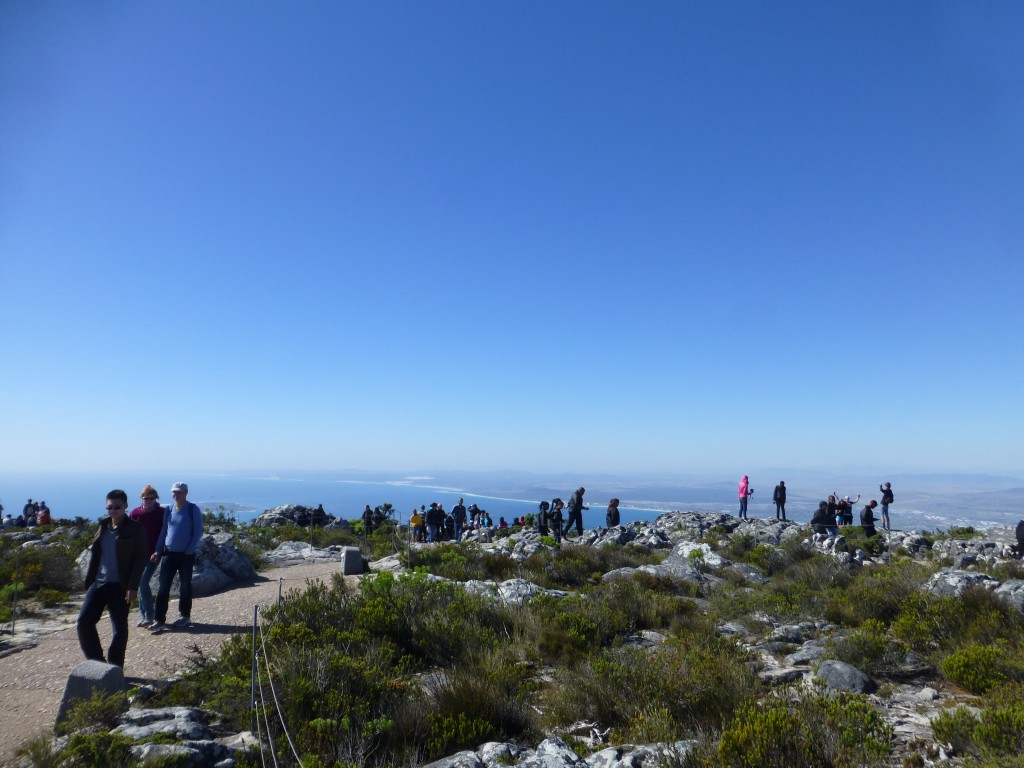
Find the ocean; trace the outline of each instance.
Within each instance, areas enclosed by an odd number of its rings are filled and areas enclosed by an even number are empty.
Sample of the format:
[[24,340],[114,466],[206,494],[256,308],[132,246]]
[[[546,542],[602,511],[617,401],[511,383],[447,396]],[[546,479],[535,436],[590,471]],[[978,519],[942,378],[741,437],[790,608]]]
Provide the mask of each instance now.
[[[582,481],[567,476],[545,477],[523,473],[432,472],[413,475],[348,471],[283,471],[279,472],[91,473],[0,473],[0,504],[16,517],[28,498],[46,501],[56,518],[99,518],[104,514],[105,494],[116,487],[126,490],[133,503],[146,483],[156,486],[164,503],[170,503],[170,486],[178,480],[190,484],[189,499],[212,512],[222,508],[240,521],[250,521],[264,511],[284,504],[323,505],[328,513],[347,519],[357,519],[365,505],[393,504],[397,520],[407,520],[413,508],[439,501],[449,511],[460,496],[490,513],[495,523],[535,512],[540,499],[568,498]],[[935,478],[907,476],[894,483],[898,502],[893,507],[893,526],[898,529],[936,530],[958,524],[986,528],[998,525],[1015,525],[1020,515],[1020,487],[999,491],[1014,478],[967,478],[971,488],[948,484],[939,487]],[[587,479],[585,527],[603,527],[607,503],[612,496],[619,497],[621,521],[652,520],[670,510],[737,513],[736,484],[732,479],[712,478],[707,481],[658,481],[617,478]],[[829,480],[792,478],[787,508],[789,519],[807,523],[815,506],[836,486]],[[773,482],[759,485],[749,505],[749,516],[765,518],[775,515],[770,499]],[[856,509],[873,496],[867,479],[842,485],[841,490],[865,494]],[[986,484],[984,493],[976,486]]]
[[[328,478],[297,473],[262,475],[217,474],[149,475],[126,473],[118,476],[99,474],[0,474],[0,504],[16,517],[29,498],[45,501],[56,518],[97,518],[104,515],[105,493],[114,488],[125,488],[134,507],[143,486],[148,483],[157,488],[161,503],[171,503],[170,487],[174,482],[183,481],[189,485],[189,499],[209,511],[224,510],[243,522],[250,521],[264,511],[284,504],[323,505],[326,512],[349,520],[359,518],[365,505],[373,507],[389,503],[396,509],[395,518],[405,522],[414,508],[439,502],[449,511],[462,497],[467,508],[471,503],[488,512],[496,524],[502,516],[508,521],[537,511],[540,499],[508,498],[476,493],[467,488],[432,485],[427,479],[390,481]],[[603,526],[608,498],[585,500],[591,508],[584,512],[584,527]],[[654,519],[666,509],[631,508],[620,505],[621,522]],[[559,496],[566,502],[574,489],[567,489]]]

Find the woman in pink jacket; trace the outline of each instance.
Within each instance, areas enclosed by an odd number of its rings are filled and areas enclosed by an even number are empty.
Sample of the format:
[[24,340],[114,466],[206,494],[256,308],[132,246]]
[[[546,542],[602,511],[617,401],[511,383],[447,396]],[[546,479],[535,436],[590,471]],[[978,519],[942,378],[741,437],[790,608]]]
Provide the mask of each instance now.
[[748,499],[753,493],[753,489],[749,485],[748,476],[744,475],[738,486],[740,506],[740,511],[739,515],[740,519],[749,519],[747,515]]

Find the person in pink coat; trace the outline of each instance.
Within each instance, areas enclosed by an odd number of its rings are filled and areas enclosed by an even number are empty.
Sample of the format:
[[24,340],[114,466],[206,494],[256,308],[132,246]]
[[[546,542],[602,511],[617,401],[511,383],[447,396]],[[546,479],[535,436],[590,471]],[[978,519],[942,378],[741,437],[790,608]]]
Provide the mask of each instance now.
[[744,475],[738,487],[740,506],[740,511],[739,515],[740,519],[749,519],[747,514],[748,502],[748,498],[753,494],[753,490],[749,484],[748,476]]

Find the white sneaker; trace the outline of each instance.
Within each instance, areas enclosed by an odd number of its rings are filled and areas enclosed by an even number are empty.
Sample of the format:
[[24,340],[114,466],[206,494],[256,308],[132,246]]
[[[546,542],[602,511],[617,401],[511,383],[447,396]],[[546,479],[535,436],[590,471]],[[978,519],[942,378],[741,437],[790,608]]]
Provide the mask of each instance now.
[[152,626],[156,620],[143,618],[137,623],[137,627],[145,628]]

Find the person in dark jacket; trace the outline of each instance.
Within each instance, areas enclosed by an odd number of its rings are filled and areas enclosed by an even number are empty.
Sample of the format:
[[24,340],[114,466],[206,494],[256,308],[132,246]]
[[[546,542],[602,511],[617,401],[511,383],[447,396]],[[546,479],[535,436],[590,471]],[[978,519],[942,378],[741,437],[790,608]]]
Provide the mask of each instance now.
[[776,515],[777,519],[786,520],[785,506],[786,500],[786,487],[784,481],[780,481],[778,485],[775,488],[773,494],[773,501],[776,506]]
[[837,532],[834,526],[834,517],[830,517],[828,509],[828,505],[826,501],[821,501],[817,509],[813,514],[810,522],[813,532],[823,534],[836,535],[832,532]]
[[585,493],[585,488],[580,487],[573,494],[568,504],[568,517],[566,521],[564,534],[567,536],[575,521],[575,524],[578,536],[582,536],[583,530],[582,511],[590,508],[583,505],[583,497]]
[[467,518],[467,512],[461,497],[458,502],[452,509],[452,515],[454,522],[454,538],[456,542],[461,542],[462,532],[466,528]]
[[366,504],[361,516],[364,527],[364,535],[369,536],[373,531],[373,511],[369,505],[370,504]]
[[875,519],[873,515],[873,511],[877,505],[876,501],[872,500],[863,508],[860,514],[860,522],[866,536],[870,537],[876,535],[875,523]]
[[550,505],[546,500],[542,500],[539,504],[538,513],[538,534],[541,536],[545,536],[549,535],[549,513]]
[[548,516],[548,521],[553,533],[556,543],[561,544],[562,532],[563,514],[564,502],[559,498],[552,499],[550,510]]
[[426,513],[426,520],[428,539],[428,543],[434,543],[440,541],[445,516],[443,509],[439,507],[438,503],[435,502],[431,504]]
[[[100,661],[123,667],[128,638],[128,618],[146,565],[148,543],[145,529],[127,516],[128,499],[125,490],[116,489],[107,494],[106,501],[107,518],[101,521],[91,545],[85,583],[87,589],[77,621],[77,631],[80,644],[86,659]],[[112,639],[105,659],[96,627],[105,607],[108,611],[113,629]]]
[[1016,525],[1015,533],[1017,544],[1014,550],[1018,556],[1024,556],[1024,518]]
[[894,502],[894,495],[891,489],[891,483],[887,482],[880,484],[880,490],[882,494],[881,505],[881,518],[883,526],[886,530],[890,530],[891,526],[889,514],[889,506]]
[[606,514],[606,527],[610,528],[618,526],[620,523],[619,505],[620,501],[616,498],[612,498],[609,503]]

